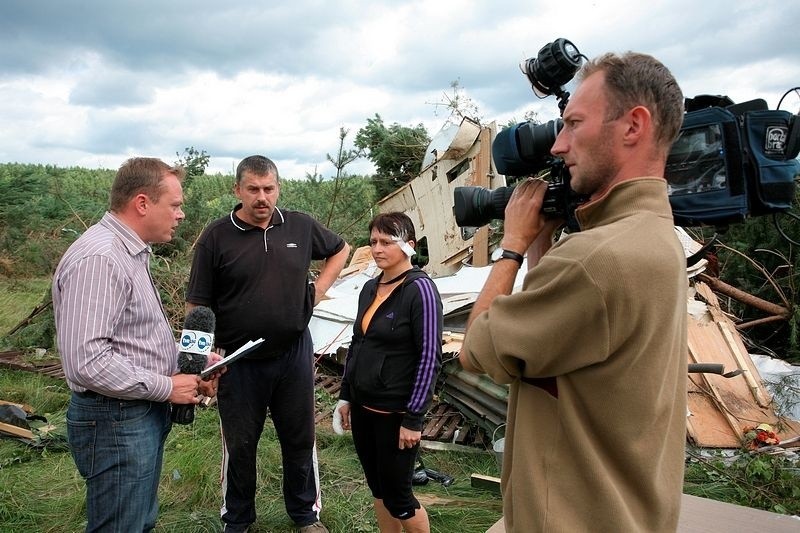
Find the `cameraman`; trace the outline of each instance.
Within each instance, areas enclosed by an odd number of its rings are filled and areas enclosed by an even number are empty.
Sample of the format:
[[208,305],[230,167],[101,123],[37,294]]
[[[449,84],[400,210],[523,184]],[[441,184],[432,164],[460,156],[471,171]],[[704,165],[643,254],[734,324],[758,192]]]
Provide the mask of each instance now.
[[[686,400],[687,325],[685,256],[675,235],[664,173],[666,157],[683,121],[683,94],[668,69],[651,56],[629,52],[623,55],[607,54],[585,64],[578,75],[581,83],[563,113],[564,126],[550,151],[566,161],[574,191],[591,196],[575,213],[582,230],[551,244],[558,225],[539,214],[547,183],[531,177],[516,187],[507,206],[501,247],[510,252],[496,263],[471,312],[460,360],[466,370],[487,373],[496,383],[510,383],[502,483],[506,531],[674,531],[677,527],[683,482]],[[527,251],[529,269],[521,292],[511,295],[514,278]]]

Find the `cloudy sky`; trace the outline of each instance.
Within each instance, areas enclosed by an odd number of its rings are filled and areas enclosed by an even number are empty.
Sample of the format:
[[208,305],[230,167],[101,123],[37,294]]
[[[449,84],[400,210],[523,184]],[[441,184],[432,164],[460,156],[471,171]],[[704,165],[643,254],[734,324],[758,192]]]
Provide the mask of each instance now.
[[[567,37],[589,58],[608,51],[634,50],[654,54],[673,71],[686,95],[727,94],[736,102],[761,97],[774,109],[787,89],[800,85],[800,2],[781,0],[564,1],[520,0],[343,0],[335,1],[307,0],[0,0],[0,161],[116,169],[130,155],[156,156],[171,162],[190,145],[211,155],[209,171],[228,173],[243,156],[259,153],[275,159],[284,177],[299,178],[316,171],[327,178],[335,173],[325,156],[337,152],[340,127],[350,130],[346,147],[369,118],[379,113],[386,124],[424,125],[433,136],[449,116],[442,104],[454,80],[477,107],[482,121],[523,120],[526,112],[535,111],[543,121],[558,116],[555,98],[537,100],[517,65],[557,37]],[[781,107],[798,113],[799,98],[794,92]],[[368,161],[347,168],[351,174],[371,171]]]

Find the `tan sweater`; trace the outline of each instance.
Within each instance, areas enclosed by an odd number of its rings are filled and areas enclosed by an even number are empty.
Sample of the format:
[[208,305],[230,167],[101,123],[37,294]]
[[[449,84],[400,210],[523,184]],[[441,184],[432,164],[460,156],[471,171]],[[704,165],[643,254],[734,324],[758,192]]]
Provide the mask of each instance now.
[[[469,328],[465,342],[470,360],[498,383],[510,383],[510,390],[502,483],[506,527],[508,532],[655,532],[676,530],[683,482],[686,404],[687,282],[684,253],[675,235],[664,179],[644,178],[618,183],[602,198],[581,206],[576,214],[583,230],[559,241],[526,276],[522,292],[498,298]],[[542,383],[557,387],[557,398],[542,388],[518,378],[546,378]]]

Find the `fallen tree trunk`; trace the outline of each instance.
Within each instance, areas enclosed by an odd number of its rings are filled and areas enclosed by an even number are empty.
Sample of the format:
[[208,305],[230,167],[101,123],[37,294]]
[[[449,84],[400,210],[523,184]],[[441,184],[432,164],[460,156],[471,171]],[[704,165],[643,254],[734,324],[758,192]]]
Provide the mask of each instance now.
[[780,317],[785,320],[789,318],[791,312],[786,307],[764,300],[730,285],[717,278],[700,273],[696,278],[705,283],[714,291],[734,299],[744,304],[762,311],[770,315]]

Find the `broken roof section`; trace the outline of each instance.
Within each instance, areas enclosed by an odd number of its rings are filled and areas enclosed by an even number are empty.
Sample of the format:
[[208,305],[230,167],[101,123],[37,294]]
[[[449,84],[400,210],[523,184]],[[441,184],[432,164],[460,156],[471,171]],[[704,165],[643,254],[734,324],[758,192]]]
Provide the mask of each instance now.
[[429,262],[425,269],[433,278],[452,274],[459,270],[463,261],[472,256],[472,265],[481,266],[488,264],[488,228],[484,227],[474,230],[458,228],[453,215],[453,192],[457,186],[479,186],[493,189],[505,185],[505,178],[497,174],[491,158],[491,145],[496,132],[495,123],[483,127],[465,117],[457,128],[451,125],[444,128],[433,138],[426,153],[424,166],[420,175],[379,202],[381,212],[401,211],[407,214],[414,223],[418,240],[427,247]]
[[[431,142],[422,174],[380,202],[380,212],[401,211],[409,215],[417,230],[418,241],[426,240],[429,260],[425,268],[436,284],[442,297],[445,317],[444,359],[454,359],[459,350],[467,316],[489,273],[488,259],[492,246],[488,226],[473,232],[457,227],[453,214],[453,189],[458,186],[479,186],[494,188],[505,185],[504,177],[497,175],[491,160],[491,143],[495,134],[495,124],[483,127],[465,118],[457,128],[445,128]],[[705,283],[693,280],[687,299],[689,322],[687,374],[688,390],[687,440],[698,447],[738,448],[741,444],[747,429],[766,423],[777,429],[782,442],[800,436],[800,422],[783,418],[776,414],[772,398],[733,323],[723,312],[715,295]],[[315,310],[310,325],[317,354],[331,356],[341,363],[350,340],[357,307],[358,295],[365,282],[379,272],[366,247],[356,251],[350,265]],[[461,411],[464,416],[485,429],[488,434],[495,434],[503,424],[507,402],[503,393],[508,387],[491,384],[486,377],[476,377],[460,372],[456,361],[445,365],[445,382],[439,394]],[[675,228],[688,257],[701,247],[681,228]],[[701,260],[686,270],[691,279],[705,269],[706,260]],[[714,365],[718,373],[689,372],[690,365]],[[524,263],[516,278],[514,291],[520,290],[527,267]]]
[[[369,247],[363,247],[355,251],[354,260],[359,256],[362,260],[361,264],[352,262],[349,267],[345,269],[333,287],[326,293],[325,298],[315,307],[310,326],[314,342],[315,353],[328,355],[336,354],[339,349],[348,347],[352,333],[352,327],[357,310],[358,296],[364,284],[380,272],[369,254]],[[491,266],[479,267],[465,265],[452,275],[432,278],[441,296],[445,318],[445,331],[464,331],[466,317],[491,271]],[[515,290],[521,289],[527,267],[523,262],[523,267],[519,270],[514,285]]]
[[772,397],[762,379],[756,365],[748,353],[734,324],[722,310],[716,296],[704,282],[696,281],[693,286],[698,294],[694,301],[701,304],[701,311],[689,314],[688,346],[689,363],[721,363],[726,371],[737,370],[742,371],[731,378],[711,373],[689,373],[688,386],[687,438],[696,445],[703,447],[735,448],[739,446],[747,430],[765,422],[778,429],[779,438],[784,441],[800,436],[800,422],[783,418],[776,413]]

